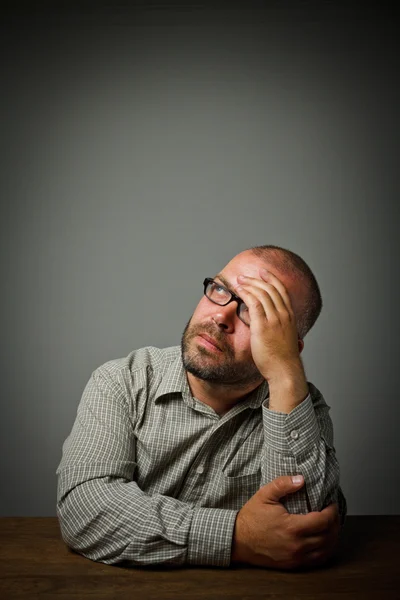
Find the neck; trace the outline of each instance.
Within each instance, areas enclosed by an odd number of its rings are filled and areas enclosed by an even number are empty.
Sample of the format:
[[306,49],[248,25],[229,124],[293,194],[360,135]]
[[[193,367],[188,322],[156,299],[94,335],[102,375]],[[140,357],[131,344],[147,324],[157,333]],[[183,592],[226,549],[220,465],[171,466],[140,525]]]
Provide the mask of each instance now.
[[257,382],[250,383],[244,387],[237,384],[226,385],[215,382],[210,382],[202,380],[187,372],[187,378],[192,396],[214,409],[217,414],[222,416],[230,410],[234,406],[244,399],[262,383],[262,378]]

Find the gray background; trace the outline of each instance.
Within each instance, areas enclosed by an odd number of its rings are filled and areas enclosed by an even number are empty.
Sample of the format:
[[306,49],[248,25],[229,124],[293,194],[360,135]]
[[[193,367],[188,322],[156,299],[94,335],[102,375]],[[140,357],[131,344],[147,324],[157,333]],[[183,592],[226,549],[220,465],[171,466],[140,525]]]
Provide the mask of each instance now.
[[229,9],[218,3],[131,4],[129,9],[120,2],[111,5],[26,9],[13,2],[2,14],[1,170],[2,353],[0,510],[2,515],[55,515],[56,469],[61,457],[61,447],[72,426],[83,387],[96,366],[145,345],[167,346],[179,343],[182,330],[200,297],[203,277],[212,275],[240,250],[255,244],[272,243],[288,247],[303,256],[317,275],[325,303],[320,320],[305,341],[304,359],[308,376],[323,393],[331,409],[342,484],[351,514],[394,514],[399,512],[399,418],[397,382],[398,306],[398,106],[395,22],[388,9],[354,8],[348,3],[268,2],[231,3]]

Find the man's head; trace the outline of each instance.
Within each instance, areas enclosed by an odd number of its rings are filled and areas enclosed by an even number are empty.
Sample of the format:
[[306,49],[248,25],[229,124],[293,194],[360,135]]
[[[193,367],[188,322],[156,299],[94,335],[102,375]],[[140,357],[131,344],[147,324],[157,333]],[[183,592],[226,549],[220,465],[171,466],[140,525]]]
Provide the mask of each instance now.
[[[185,329],[182,338],[182,356],[185,369],[200,379],[224,385],[245,388],[261,383],[263,379],[252,358],[250,346],[250,327],[240,319],[237,313],[237,302],[233,301],[223,306],[214,303],[205,296],[202,297]],[[303,260],[293,252],[276,246],[258,246],[242,252],[233,258],[213,279],[233,293],[238,282],[237,277],[241,274],[259,278],[259,269],[266,268],[279,278],[288,291],[294,312],[296,316],[300,352],[303,347],[303,338],[315,322],[321,310],[322,302],[318,285],[312,272]]]
[[[322,309],[322,299],[320,290],[318,284],[314,275],[310,268],[300,256],[289,250],[277,246],[269,245],[257,246],[250,249],[254,255],[264,260],[272,266],[275,273],[286,284],[282,277],[291,279],[298,284],[294,290],[292,295],[290,287],[288,289],[296,316],[299,339],[302,340],[315,323]],[[299,294],[300,288],[302,288],[302,293]]]

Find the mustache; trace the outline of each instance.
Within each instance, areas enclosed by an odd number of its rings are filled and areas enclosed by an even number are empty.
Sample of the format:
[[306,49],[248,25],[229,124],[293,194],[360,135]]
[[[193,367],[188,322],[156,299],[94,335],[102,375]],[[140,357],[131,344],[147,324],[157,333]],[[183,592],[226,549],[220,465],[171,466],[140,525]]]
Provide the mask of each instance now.
[[211,323],[206,323],[201,325],[192,325],[189,332],[190,338],[196,337],[198,335],[204,333],[208,334],[212,338],[213,338],[221,350],[225,351],[229,354],[233,354],[232,349],[226,342],[226,335],[220,331],[217,327],[210,324]]

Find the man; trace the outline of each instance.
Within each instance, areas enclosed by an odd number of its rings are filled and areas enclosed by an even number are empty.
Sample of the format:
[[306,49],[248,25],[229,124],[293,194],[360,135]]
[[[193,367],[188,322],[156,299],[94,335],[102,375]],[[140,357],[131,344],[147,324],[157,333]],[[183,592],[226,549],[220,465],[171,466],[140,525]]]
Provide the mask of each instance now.
[[95,371],[84,391],[73,430],[64,445],[59,474],[57,509],[64,541],[76,551],[93,560],[111,564],[126,561],[132,565],[219,565],[244,563],[279,569],[289,569],[322,565],[334,552],[347,507],[339,485],[339,469],[333,445],[333,432],[328,407],[318,390],[306,379],[300,355],[304,345],[303,338],[318,317],[322,305],[319,287],[309,267],[297,254],[275,246],[261,246],[239,253],[212,279],[204,280],[204,294],[183,333],[181,348],[141,348],[124,359],[110,361]]

